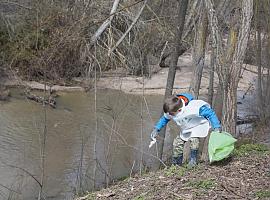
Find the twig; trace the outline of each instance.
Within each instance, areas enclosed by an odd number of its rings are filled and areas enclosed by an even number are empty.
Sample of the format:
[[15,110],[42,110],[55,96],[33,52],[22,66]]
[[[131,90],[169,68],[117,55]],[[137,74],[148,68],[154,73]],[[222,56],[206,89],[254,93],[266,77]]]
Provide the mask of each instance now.
[[[119,136],[120,139],[123,143],[124,144],[128,147],[133,149],[139,152],[157,159],[164,167],[168,167],[167,166],[160,158],[149,153],[145,152],[138,148],[129,144],[126,140],[117,130],[113,130],[114,133]],[[108,124],[106,123],[104,119],[101,120],[103,121],[105,126],[108,128],[110,128]]]
[[16,166],[7,164],[7,166],[14,168],[19,169],[27,174],[31,177],[37,182],[40,187],[42,187],[42,186],[39,180],[37,180],[37,178],[32,174],[23,168]]
[[228,188],[222,183],[221,182],[221,186],[228,192],[230,192],[236,195],[237,196],[238,196],[244,199],[250,199],[248,197],[244,196],[241,195],[237,193],[233,190]]
[[9,188],[6,186],[0,183],[0,186],[10,191],[11,192],[18,193],[16,194],[21,194],[21,192],[16,191],[10,188]]
[[132,174],[135,164],[135,160],[134,159],[131,170],[130,171],[130,179],[132,175]]
[[175,194],[177,193],[171,192],[169,190],[169,193],[181,199],[188,200],[193,198],[191,197],[189,197],[185,195]]

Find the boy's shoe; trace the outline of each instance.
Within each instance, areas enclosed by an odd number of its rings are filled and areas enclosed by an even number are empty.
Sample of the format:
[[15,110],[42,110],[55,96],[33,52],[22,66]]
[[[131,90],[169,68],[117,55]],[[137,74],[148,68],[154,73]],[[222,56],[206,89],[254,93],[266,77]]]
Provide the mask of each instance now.
[[195,167],[197,164],[197,158],[198,150],[191,150],[190,155],[190,160],[188,164],[188,167],[191,168]]
[[183,158],[183,154],[181,154],[177,157],[172,157],[172,164],[175,165],[181,166],[182,164]]

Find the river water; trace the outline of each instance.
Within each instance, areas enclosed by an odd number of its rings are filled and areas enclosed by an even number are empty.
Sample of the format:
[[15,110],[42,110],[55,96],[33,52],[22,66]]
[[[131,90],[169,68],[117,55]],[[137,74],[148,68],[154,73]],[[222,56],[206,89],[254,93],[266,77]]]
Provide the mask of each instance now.
[[135,96],[112,90],[100,90],[97,95],[97,109],[95,113],[95,95],[91,93],[76,92],[68,93],[59,93],[56,110],[25,99],[18,90],[12,90],[12,98],[7,102],[1,102],[0,107],[0,199],[37,199],[40,191],[40,184],[43,184],[41,195],[47,199],[72,199],[75,193],[90,191],[103,186],[110,181],[122,177],[129,176],[131,172],[139,171],[141,160],[144,166],[150,166],[154,158],[150,155],[154,153],[148,149],[149,135],[154,122],[159,118],[163,96]]

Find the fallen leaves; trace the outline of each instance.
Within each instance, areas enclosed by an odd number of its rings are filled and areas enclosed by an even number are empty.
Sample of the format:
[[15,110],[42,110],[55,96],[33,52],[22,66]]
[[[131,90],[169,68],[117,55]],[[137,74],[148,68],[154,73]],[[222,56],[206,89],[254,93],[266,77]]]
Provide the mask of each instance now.
[[[196,168],[191,170],[186,170],[182,177],[180,172],[168,175],[164,169],[156,172],[151,172],[141,177],[131,178],[127,181],[118,183],[115,185],[92,194],[94,194],[96,199],[141,199],[145,200],[150,199],[182,199],[186,200],[215,199],[270,199],[267,197],[265,198],[269,191],[270,179],[269,173],[270,167],[270,155],[252,155],[252,154],[245,157],[236,157],[222,164],[218,163],[217,165],[205,165],[203,164]],[[179,170],[183,170],[180,167]]]

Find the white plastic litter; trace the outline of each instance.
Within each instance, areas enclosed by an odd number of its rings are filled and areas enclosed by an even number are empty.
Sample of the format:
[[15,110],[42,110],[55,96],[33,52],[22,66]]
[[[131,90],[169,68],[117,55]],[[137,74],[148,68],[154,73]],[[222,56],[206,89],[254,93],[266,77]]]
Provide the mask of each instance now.
[[156,138],[151,138],[152,140],[149,145],[149,149],[150,148],[156,143]]

